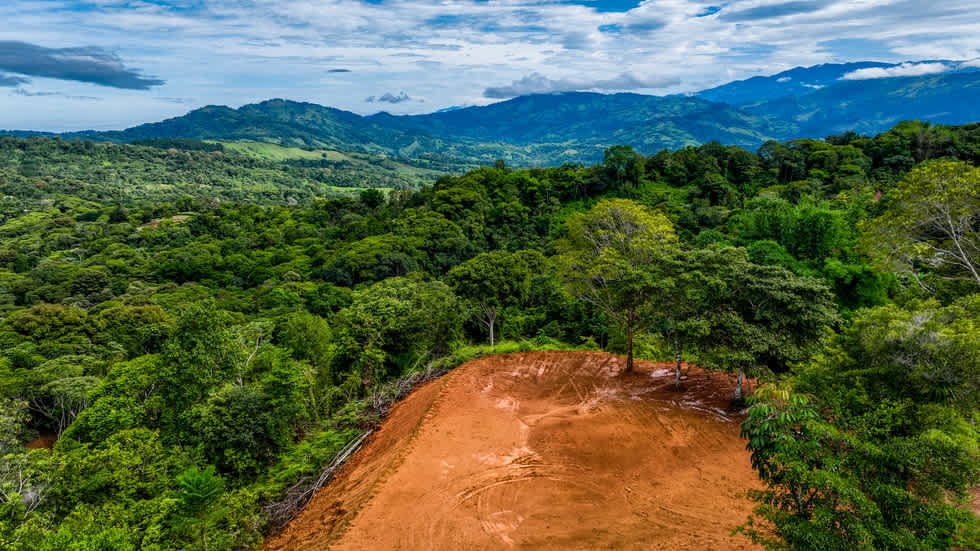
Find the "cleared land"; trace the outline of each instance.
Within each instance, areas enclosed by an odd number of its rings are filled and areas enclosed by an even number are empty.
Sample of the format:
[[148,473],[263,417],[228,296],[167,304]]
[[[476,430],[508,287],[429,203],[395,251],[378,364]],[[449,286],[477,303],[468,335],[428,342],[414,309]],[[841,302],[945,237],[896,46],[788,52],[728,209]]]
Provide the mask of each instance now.
[[752,504],[741,494],[759,484],[737,430],[740,417],[725,411],[732,389],[730,379],[691,368],[683,391],[674,391],[672,373],[666,366],[639,361],[636,374],[620,375],[624,360],[604,353],[539,352],[488,357],[463,365],[441,379],[425,384],[402,402],[369,441],[285,531],[268,542],[266,550],[305,549],[635,549],[716,550],[755,549],[746,538],[729,536],[733,527],[745,520]]

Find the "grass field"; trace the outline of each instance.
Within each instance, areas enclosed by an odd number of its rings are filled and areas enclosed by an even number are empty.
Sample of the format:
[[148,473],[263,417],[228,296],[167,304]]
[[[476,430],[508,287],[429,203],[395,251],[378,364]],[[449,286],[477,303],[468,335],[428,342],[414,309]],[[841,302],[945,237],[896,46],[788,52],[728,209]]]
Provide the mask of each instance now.
[[353,161],[351,157],[334,150],[308,150],[295,147],[288,147],[270,143],[253,141],[226,141],[218,142],[227,150],[272,161],[303,160],[325,160],[334,162],[347,161]]

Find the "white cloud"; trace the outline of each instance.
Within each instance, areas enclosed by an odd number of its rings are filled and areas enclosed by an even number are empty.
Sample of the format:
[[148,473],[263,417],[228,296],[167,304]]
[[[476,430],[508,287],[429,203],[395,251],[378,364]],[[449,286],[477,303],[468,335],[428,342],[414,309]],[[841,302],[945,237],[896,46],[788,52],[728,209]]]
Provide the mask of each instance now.
[[843,80],[862,80],[895,77],[899,77],[922,76],[932,74],[936,74],[949,71],[951,67],[943,63],[903,63],[893,67],[876,67],[860,69],[847,73],[840,78]]
[[[702,0],[647,0],[628,13],[596,11],[594,4],[582,5],[553,0],[440,0],[386,0],[378,5],[359,0],[189,0],[151,1],[87,0],[4,0],[0,2],[1,40],[25,42],[53,49],[95,47],[118,56],[128,66],[167,82],[163,86],[139,93],[38,78],[23,88],[30,93],[59,93],[52,96],[11,96],[14,73],[4,73],[7,85],[0,88],[0,128],[61,129],[85,127],[127,126],[163,118],[206,104],[239,105],[278,96],[365,113],[382,105],[363,101],[388,89],[426,100],[382,104],[396,114],[429,111],[452,105],[485,104],[514,92],[549,92],[576,89],[680,93],[799,66],[868,59],[896,63],[911,59],[974,59],[980,67],[980,14],[973,0],[950,0],[929,4],[916,0],[747,0],[720,4],[715,16],[701,17],[707,4]],[[73,96],[99,96],[108,101],[82,103]],[[857,45],[861,43],[874,44],[873,54]],[[162,100],[182,97],[184,105]],[[349,73],[327,73],[341,67]],[[828,41],[845,46],[826,48]]]
[[644,89],[657,89],[664,88],[678,84],[680,80],[670,77],[664,77],[642,78],[626,73],[607,79],[591,79],[573,78],[551,79],[539,73],[532,73],[505,86],[489,87],[484,91],[484,97],[498,99],[504,99],[526,94],[543,94],[576,91],[618,91]]
[[394,94],[390,92],[387,92],[379,96],[369,96],[363,101],[370,103],[378,102],[385,103],[396,104],[412,100],[413,98],[408,95],[403,91],[398,94]]

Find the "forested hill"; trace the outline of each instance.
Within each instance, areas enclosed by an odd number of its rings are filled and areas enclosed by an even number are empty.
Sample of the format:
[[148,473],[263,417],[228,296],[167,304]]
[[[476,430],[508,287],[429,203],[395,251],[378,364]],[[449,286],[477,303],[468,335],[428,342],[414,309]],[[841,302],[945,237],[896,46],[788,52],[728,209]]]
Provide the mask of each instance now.
[[601,157],[602,150],[611,145],[626,144],[648,153],[712,141],[741,146],[757,146],[773,134],[765,121],[728,106],[692,97],[673,96],[663,97],[635,94],[604,94],[576,92],[524,96],[492,105],[414,116],[373,115],[370,120],[443,137],[486,142],[498,142],[533,148],[539,156],[551,148],[557,157],[552,163],[564,161],[593,161]]
[[[423,163],[405,164],[375,155],[327,150],[308,150],[255,142],[207,143],[193,140],[159,139],[132,144],[119,144],[37,137],[23,138],[4,136],[0,141],[0,220],[44,206],[68,204],[77,205],[84,201],[122,205],[150,204],[189,198],[213,202],[246,201],[261,204],[286,204],[307,203],[315,197],[352,195],[369,188],[414,189],[433,182],[450,168],[443,164]],[[465,170],[465,166],[452,166],[453,170]]]
[[319,105],[275,99],[235,109],[211,105],[176,118],[113,132],[83,132],[64,135],[97,140],[124,142],[161,138],[264,141],[281,145],[320,148],[463,165],[490,164],[499,158],[516,167],[598,162],[607,146],[626,143],[644,154],[714,141],[753,149],[770,139],[818,138],[847,131],[872,134],[884,131],[905,119],[947,124],[963,124],[980,120],[980,71],[969,66],[935,75],[848,80],[843,77],[860,70],[895,70],[895,65],[868,62],[794,69],[777,75],[735,82],[688,97],[573,92],[557,94],[525,96],[490,105],[412,116],[396,116],[384,113],[366,116]]
[[747,79],[730,82],[716,87],[700,91],[694,95],[708,100],[737,106],[771,100],[789,96],[801,96],[809,94],[818,89],[836,84],[846,75],[858,70],[874,68],[882,69],[896,67],[892,64],[871,61],[835,64],[824,64],[808,67],[798,67],[772,75],[751,77]]
[[[480,354],[550,348],[602,348],[627,358],[683,359],[717,372],[760,377],[743,429],[763,488],[752,492],[760,521],[744,528],[762,542],[798,550],[856,549],[937,550],[980,548],[980,522],[964,505],[971,487],[980,483],[980,225],[980,124],[952,127],[905,122],[873,138],[846,133],[819,140],[768,142],[756,152],[715,142],[643,156],[627,146],[609,147],[601,164],[518,169],[499,163],[385,195],[375,188],[331,198],[300,176],[294,183],[308,195],[236,193],[294,174],[270,161],[236,154],[233,149],[257,144],[160,143],[164,148],[37,138],[1,138],[0,194],[0,549],[12,551],[254,549],[304,503],[335,456],[363,435],[411,385]],[[267,159],[280,155],[317,166],[332,155],[259,145]]]

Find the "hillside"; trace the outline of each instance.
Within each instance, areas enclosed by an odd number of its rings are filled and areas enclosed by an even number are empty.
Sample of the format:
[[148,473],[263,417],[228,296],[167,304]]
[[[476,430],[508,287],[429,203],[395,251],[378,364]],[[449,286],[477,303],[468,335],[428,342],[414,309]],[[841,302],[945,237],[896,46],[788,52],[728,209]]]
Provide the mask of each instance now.
[[914,77],[843,81],[802,96],[790,96],[743,106],[744,111],[766,119],[776,127],[778,135],[812,138],[852,131],[862,134],[874,134],[905,120],[921,120],[939,124],[958,124],[967,122],[980,121],[980,72],[964,72]]
[[349,112],[314,104],[280,100],[269,100],[235,109],[222,106],[208,106],[194,110],[183,116],[147,124],[116,132],[82,132],[68,134],[64,136],[126,142],[152,138],[173,137],[207,139],[272,141],[283,145],[298,145],[310,147],[343,147],[350,150],[369,152],[389,152],[420,138],[391,128],[372,124],[361,116]]
[[798,67],[768,76],[757,76],[742,80],[734,81],[695,93],[696,96],[707,100],[736,106],[767,101],[789,96],[801,96],[809,94],[818,89],[835,84],[847,73],[861,69],[894,67],[895,64],[868,61],[838,64],[824,64],[808,67]]
[[[969,490],[980,483],[976,420],[980,393],[980,303],[975,221],[980,208],[980,124],[953,127],[911,122],[869,139],[854,134],[770,144],[756,152],[712,144],[643,156],[624,149],[599,166],[514,169],[499,164],[437,179],[431,186],[397,191],[360,190],[343,198],[313,177],[365,158],[394,163],[380,155],[289,147],[263,142],[154,141],[128,145],[39,138],[0,138],[0,491],[23,487],[22,497],[0,499],[0,548],[18,551],[175,549],[254,550],[302,508],[338,454],[378,424],[415,382],[492,353],[588,349],[651,360],[683,359],[711,371],[711,383],[692,369],[684,393],[669,389],[669,376],[638,360],[638,375],[608,377],[618,359],[590,351],[595,363],[483,360],[441,379],[428,420],[404,425],[410,443],[375,434],[376,466],[362,464],[348,494],[336,487],[305,533],[317,541],[345,524],[349,548],[415,547],[404,534],[464,537],[486,547],[501,547],[504,537],[534,548],[571,536],[595,547],[623,548],[628,537],[664,548],[726,548],[728,528],[746,518],[732,493],[749,485],[737,426],[723,402],[756,395],[741,424],[763,487],[748,495],[759,505],[755,516],[791,549],[852,549],[856,537],[879,549],[902,537],[907,549],[980,548],[978,519],[966,511]],[[922,200],[937,201],[958,221],[970,257],[931,254],[944,245]],[[791,502],[800,487],[813,496],[813,507],[799,515]],[[367,526],[392,525],[369,546]],[[746,375],[770,384],[735,386]],[[827,545],[800,545],[811,535]]]
[[622,359],[603,353],[540,352],[486,357],[457,368],[442,379],[428,383],[396,407],[391,416],[315,500],[283,533],[266,544],[266,550],[309,549],[498,549],[504,547],[543,549],[589,549],[626,548],[642,542],[645,548],[689,550],[755,549],[745,537],[731,538],[730,529],[744,520],[752,506],[743,493],[759,484],[737,430],[740,417],[724,411],[731,386],[728,379],[692,369],[685,392],[673,391],[671,371],[646,362],[635,375],[621,376]]
[[574,160],[600,159],[603,150],[611,145],[629,144],[643,151],[654,152],[664,148],[673,149],[714,140],[729,144],[747,146],[761,143],[770,135],[764,123],[756,117],[746,115],[730,107],[691,97],[663,97],[634,94],[604,94],[578,92],[524,96],[483,107],[474,107],[424,115],[398,117],[384,114],[371,117],[387,124],[443,137],[488,142],[503,142],[531,148],[542,153],[552,148],[557,156],[552,163]]
[[[897,70],[895,64],[864,62],[846,64],[827,64],[738,81],[687,96],[662,97],[627,93],[611,94],[572,92],[523,96],[485,106],[463,108],[421,115],[399,116],[382,113],[366,116],[314,104],[277,99],[239,107],[207,106],[175,118],[118,131],[69,133],[62,137],[118,142],[163,138],[234,141],[247,140],[308,149],[323,149],[400,159],[414,166],[446,171],[491,164],[500,158],[515,167],[598,162],[607,147],[625,143],[646,154],[714,141],[753,149],[770,139],[818,138],[847,131],[872,134],[884,131],[903,120],[921,120],[932,123],[959,124],[980,121],[980,110],[974,100],[980,87],[980,71],[954,62],[928,62],[948,64],[949,71],[935,75],[845,80],[846,74],[867,69]],[[26,137],[32,132],[7,132]]]
[[381,156],[354,152],[343,153],[333,150],[306,150],[256,142],[236,142],[225,145],[196,142],[151,141],[155,146],[85,142],[76,140],[0,137],[0,192],[6,197],[0,206],[0,221],[28,210],[48,206],[53,199],[75,205],[80,201],[127,205],[164,202],[190,198],[211,201],[247,201],[260,204],[286,204],[310,201],[313,197],[351,195],[367,188],[415,188],[434,181],[445,171],[427,168],[421,163],[407,164]]

